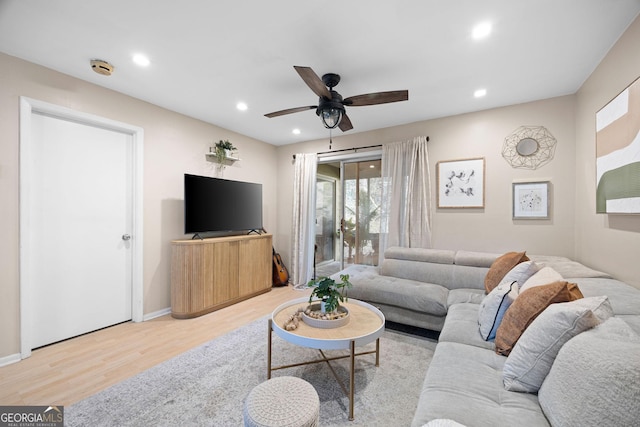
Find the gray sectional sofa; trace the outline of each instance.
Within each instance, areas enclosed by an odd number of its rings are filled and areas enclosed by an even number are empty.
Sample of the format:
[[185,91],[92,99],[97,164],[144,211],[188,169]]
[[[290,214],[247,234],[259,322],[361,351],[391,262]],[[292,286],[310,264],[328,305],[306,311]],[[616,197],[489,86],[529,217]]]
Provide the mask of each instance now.
[[[562,331],[563,341],[556,339],[550,370],[536,393],[506,390],[502,371],[509,357],[497,353],[494,342],[483,339],[479,331],[479,310],[487,295],[485,279],[492,266],[502,254],[431,249],[395,248],[386,250],[384,260],[379,267],[352,265],[339,273],[349,275],[353,286],[349,291],[349,297],[367,301],[379,307],[388,321],[439,331],[439,341],[425,378],[412,426],[437,425],[494,426],[634,425],[640,418],[640,290],[567,258],[552,256],[529,256],[536,270],[548,267],[568,282],[577,284],[585,302],[597,302],[606,306],[608,314],[597,320],[589,309],[579,322],[592,321],[573,336]],[[538,322],[534,321],[524,332],[533,336],[544,316],[540,313]],[[528,338],[538,344],[541,338]],[[579,320],[570,320],[573,328]],[[519,341],[526,342],[524,333]]]

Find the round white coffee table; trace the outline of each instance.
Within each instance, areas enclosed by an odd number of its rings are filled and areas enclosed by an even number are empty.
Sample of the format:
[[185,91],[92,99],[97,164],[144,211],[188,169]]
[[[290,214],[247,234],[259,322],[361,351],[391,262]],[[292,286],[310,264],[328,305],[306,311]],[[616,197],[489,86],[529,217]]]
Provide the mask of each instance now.
[[[350,321],[345,325],[337,328],[325,329],[312,327],[301,321],[297,329],[288,332],[284,326],[287,319],[301,307],[306,307],[308,303],[308,297],[303,297],[283,304],[276,308],[268,322],[268,379],[270,379],[272,371],[301,365],[326,362],[335,376],[335,372],[330,364],[331,360],[350,358],[349,381],[349,389],[345,388],[340,379],[336,377],[337,381],[349,398],[349,419],[354,420],[354,388],[355,356],[375,353],[376,360],[375,364],[379,367],[379,339],[384,331],[385,318],[382,312],[375,307],[365,302],[353,299],[342,303],[349,311]],[[322,355],[322,359],[281,366],[272,367],[272,332],[288,342],[299,346],[318,349]],[[348,356],[327,357],[323,350],[345,350],[351,350]],[[376,350],[357,353],[354,348],[368,344],[374,341],[376,342]]]

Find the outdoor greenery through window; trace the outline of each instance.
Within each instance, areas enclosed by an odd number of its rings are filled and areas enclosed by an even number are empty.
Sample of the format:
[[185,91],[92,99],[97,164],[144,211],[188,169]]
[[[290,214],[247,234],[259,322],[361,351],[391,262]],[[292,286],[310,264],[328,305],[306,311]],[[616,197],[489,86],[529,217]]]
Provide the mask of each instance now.
[[380,169],[381,160],[374,160],[344,164],[344,254],[345,264],[358,264],[377,265],[378,261],[382,184]]

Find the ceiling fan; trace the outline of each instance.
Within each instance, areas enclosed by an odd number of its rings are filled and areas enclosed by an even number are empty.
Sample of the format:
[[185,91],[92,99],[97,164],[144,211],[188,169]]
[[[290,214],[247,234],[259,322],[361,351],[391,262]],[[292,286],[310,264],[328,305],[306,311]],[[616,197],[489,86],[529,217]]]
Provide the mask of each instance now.
[[319,98],[318,105],[292,108],[265,114],[265,116],[270,118],[293,113],[315,109],[317,115],[321,117],[325,127],[331,129],[338,127],[344,132],[354,128],[345,111],[345,106],[364,106],[404,101],[408,100],[408,90],[380,92],[359,95],[343,99],[341,95],[332,89],[341,81],[338,74],[330,73],[324,74],[321,79],[310,67],[293,66],[304,81]]

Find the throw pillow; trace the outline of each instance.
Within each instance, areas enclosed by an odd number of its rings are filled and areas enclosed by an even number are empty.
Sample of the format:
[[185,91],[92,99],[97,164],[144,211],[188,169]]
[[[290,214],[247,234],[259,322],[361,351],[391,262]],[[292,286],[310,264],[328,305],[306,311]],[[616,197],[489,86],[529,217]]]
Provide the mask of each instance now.
[[504,277],[499,284],[506,282],[510,283],[516,281],[518,284],[519,289],[521,289],[522,285],[533,275],[539,271],[540,267],[539,265],[532,261],[526,261],[518,264],[511,269]]
[[531,324],[524,332],[511,351],[503,367],[503,378],[505,389],[512,391],[535,393],[539,390],[562,346],[570,339],[582,332],[592,328],[613,315],[611,306],[606,296],[579,299],[571,302],[552,304],[545,309]]
[[572,301],[584,297],[575,283],[569,283],[565,281],[559,281],[551,284],[534,287],[522,292],[507,311],[496,333],[495,343],[497,353],[508,356],[514,346],[524,331],[539,314],[548,306],[553,303]]
[[508,272],[519,263],[530,260],[529,259],[524,252],[508,252],[498,258],[494,261],[486,274],[484,284],[487,294],[491,292],[491,290],[497,286]]
[[522,284],[521,283],[520,291],[523,292],[531,287],[549,284],[554,282],[563,280],[563,277],[557,271],[552,268],[547,266],[542,268],[534,274]]
[[503,282],[496,287],[485,297],[480,305],[478,320],[480,334],[485,341],[493,340],[495,336],[498,327],[506,311],[513,302],[518,297],[518,283],[514,281],[510,283]]
[[620,318],[612,317],[603,323],[571,339],[561,348],[549,373],[539,390],[538,397],[541,408],[551,425],[600,426],[637,426],[640,419],[640,355],[640,337]]

